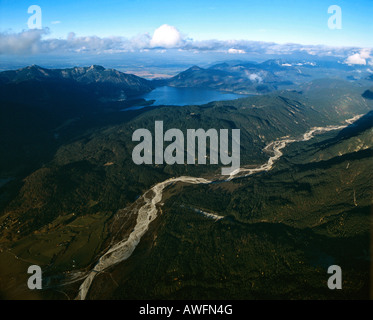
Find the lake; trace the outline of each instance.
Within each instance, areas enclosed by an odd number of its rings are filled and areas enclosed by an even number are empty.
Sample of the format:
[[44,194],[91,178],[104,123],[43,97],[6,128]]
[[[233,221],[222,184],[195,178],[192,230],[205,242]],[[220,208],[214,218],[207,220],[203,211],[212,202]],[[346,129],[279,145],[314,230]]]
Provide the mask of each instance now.
[[[242,95],[231,93],[223,93],[219,91],[209,89],[197,88],[178,88],[166,86],[162,86],[164,87],[159,87],[148,93],[135,98],[141,98],[147,100],[156,100],[151,106],[166,105],[185,106],[183,105],[200,105],[215,101],[231,100],[246,97],[246,95]],[[122,110],[124,111],[135,110],[139,110],[148,106],[136,106]]]

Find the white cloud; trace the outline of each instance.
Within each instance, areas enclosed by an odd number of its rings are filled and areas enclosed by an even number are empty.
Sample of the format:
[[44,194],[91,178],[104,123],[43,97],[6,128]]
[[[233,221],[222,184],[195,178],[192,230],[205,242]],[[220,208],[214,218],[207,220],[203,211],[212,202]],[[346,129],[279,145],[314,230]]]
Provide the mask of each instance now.
[[48,33],[48,29],[40,30],[42,29],[32,29],[18,33],[0,33],[0,54],[27,54],[38,53],[40,50],[41,41],[43,35]]
[[362,49],[360,53],[361,57],[366,59],[370,58],[371,49],[367,48],[363,49]]
[[255,74],[251,74],[250,73],[249,78],[251,81],[261,83],[263,80],[259,75],[254,73]]
[[363,49],[358,53],[356,53],[349,56],[345,61],[346,64],[351,65],[367,65],[367,63],[371,64],[372,62],[373,61],[368,61],[366,60],[370,58],[370,55],[371,49]]
[[51,21],[51,24],[56,25],[56,24],[60,24],[62,22],[60,21]]
[[183,44],[183,39],[178,29],[173,26],[172,26],[165,24],[155,30],[152,38],[150,41],[150,46],[153,47],[174,48],[179,46]]
[[346,59],[345,63],[351,65],[366,65],[366,61],[365,59],[361,57],[359,53],[357,53],[350,56]]
[[263,77],[265,77],[265,73],[264,72],[252,73],[248,72],[250,71],[245,70],[245,73],[249,80],[253,82],[260,83],[264,82],[263,81]]
[[231,48],[228,50],[228,53],[233,54],[242,54],[246,53],[244,50]]

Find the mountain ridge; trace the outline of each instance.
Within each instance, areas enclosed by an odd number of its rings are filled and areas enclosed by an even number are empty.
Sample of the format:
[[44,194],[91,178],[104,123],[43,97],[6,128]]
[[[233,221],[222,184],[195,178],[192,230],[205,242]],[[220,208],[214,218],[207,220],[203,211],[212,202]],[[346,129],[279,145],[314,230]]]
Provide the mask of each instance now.
[[105,92],[107,96],[127,98],[127,97],[139,95],[146,93],[154,89],[152,82],[134,75],[121,72],[114,69],[106,69],[102,66],[92,65],[89,67],[77,67],[61,69],[48,69],[36,65],[32,65],[21,69],[0,72],[0,86],[11,87],[15,85],[26,85],[33,82],[46,83],[54,82],[55,83],[61,81],[61,85],[68,84],[67,80],[74,84],[89,87],[92,92],[99,91],[100,96],[105,96]]

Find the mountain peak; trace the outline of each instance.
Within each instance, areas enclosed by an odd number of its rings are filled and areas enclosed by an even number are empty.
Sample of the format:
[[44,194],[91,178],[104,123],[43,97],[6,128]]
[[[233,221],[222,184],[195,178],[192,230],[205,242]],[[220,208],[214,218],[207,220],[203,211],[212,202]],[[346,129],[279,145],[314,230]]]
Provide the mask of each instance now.
[[25,68],[30,69],[41,69],[41,67],[35,64],[31,65]]
[[88,69],[88,70],[103,71],[106,69],[102,66],[98,65],[91,65]]
[[18,71],[25,70],[33,71],[36,70],[43,70],[45,69],[35,64],[19,69]]
[[48,78],[52,75],[49,69],[44,68],[34,64],[14,71],[13,76],[15,77],[16,81],[24,80],[37,79],[41,79]]
[[194,71],[203,70],[203,69],[196,65],[193,66],[187,70]]

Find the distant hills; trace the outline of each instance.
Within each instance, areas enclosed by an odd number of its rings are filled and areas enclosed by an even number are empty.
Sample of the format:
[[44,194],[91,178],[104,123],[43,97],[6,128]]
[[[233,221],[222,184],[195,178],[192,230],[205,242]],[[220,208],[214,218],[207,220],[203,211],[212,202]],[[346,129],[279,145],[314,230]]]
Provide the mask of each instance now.
[[[271,59],[261,63],[242,61],[230,61],[218,63],[206,68],[202,68],[196,65],[168,79],[158,80],[149,80],[133,75],[95,65],[88,67],[78,67],[62,69],[49,69],[34,65],[16,70],[0,72],[0,99],[4,101],[21,102],[27,99],[42,101],[47,99],[48,91],[51,97],[77,94],[99,99],[104,102],[117,101],[124,101],[151,91],[157,87],[166,85],[176,87],[207,88],[222,91],[243,94],[263,94],[284,89],[293,89],[298,85],[319,78],[337,77],[343,79],[357,80],[356,74],[353,67],[333,62],[319,61],[315,62],[305,61],[289,61],[281,59]],[[372,76],[364,77],[367,81],[371,80]]]
[[89,67],[78,67],[63,69],[47,69],[35,65],[12,71],[5,71],[0,73],[0,84],[3,94],[6,89],[12,91],[15,85],[22,86],[21,89],[29,89],[33,82],[38,82],[34,89],[41,91],[41,84],[62,86],[77,85],[84,89],[89,90],[91,94],[102,97],[110,97],[120,99],[125,99],[129,97],[139,95],[150,91],[154,88],[150,81],[144,79],[131,74],[126,74],[113,69],[106,69],[101,66],[93,65]]
[[289,61],[281,59],[271,59],[261,63],[240,61],[231,61],[219,63],[206,68],[202,68],[198,66],[194,66],[167,80],[160,81],[159,84],[180,87],[195,87],[206,88],[243,94],[263,94],[277,90],[296,87],[296,85],[320,78],[338,77],[340,79],[357,79],[353,67],[335,62],[321,61],[316,62],[304,61]]
[[232,65],[225,63],[214,65],[206,69],[194,66],[170,79],[164,81],[165,84],[177,87],[201,87],[224,91],[239,93],[265,93],[276,90],[282,85],[289,85],[293,83],[280,76],[275,74],[276,71],[282,70],[287,67],[283,67],[276,61],[268,61],[267,63],[257,64],[251,63]]
[[36,65],[33,65],[28,67],[16,70],[8,71],[4,71],[0,73],[0,84],[18,83],[35,80],[41,81],[66,80],[71,80],[81,84],[108,84],[116,86],[121,89],[128,90],[137,94],[152,89],[150,82],[140,77],[131,74],[127,74],[113,69],[106,69],[102,66],[94,65],[87,67],[78,67],[62,69],[47,69]]

